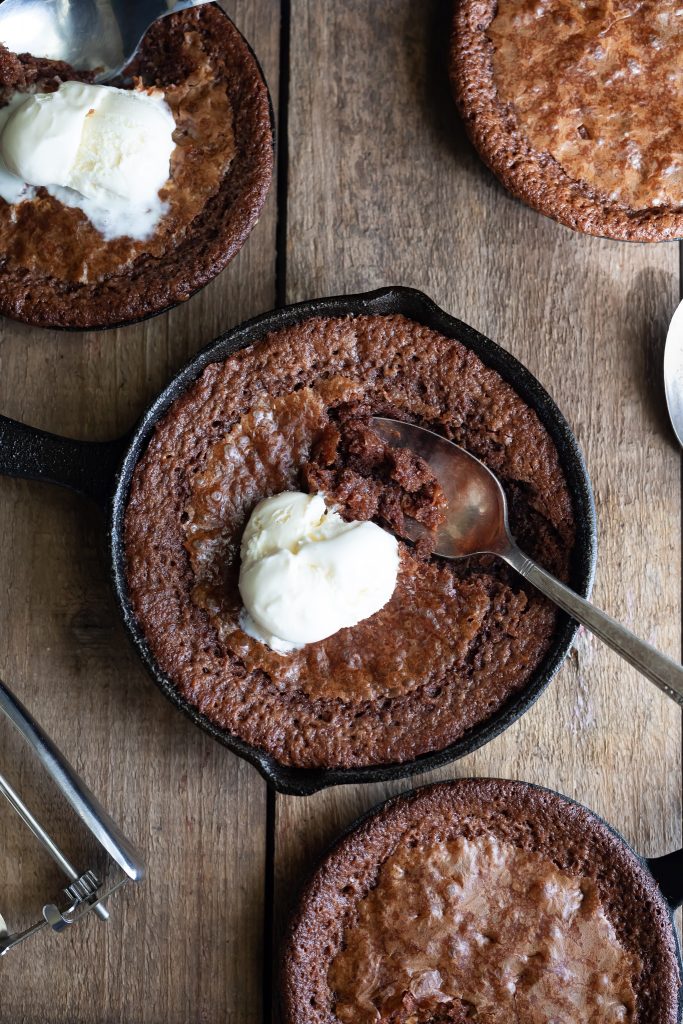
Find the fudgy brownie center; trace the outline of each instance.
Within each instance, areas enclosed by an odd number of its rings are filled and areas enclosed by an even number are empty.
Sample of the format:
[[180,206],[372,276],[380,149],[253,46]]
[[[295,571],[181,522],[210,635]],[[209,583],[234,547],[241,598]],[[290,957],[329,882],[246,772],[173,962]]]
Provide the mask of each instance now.
[[448,505],[441,485],[424,460],[408,448],[396,448],[382,441],[369,422],[373,412],[367,404],[352,403],[334,410],[333,420],[325,429],[313,448],[311,459],[303,468],[302,477],[309,491],[320,491],[337,506],[348,520],[376,520],[402,537],[406,533],[408,520],[420,524],[427,531],[416,552],[428,554],[432,547],[430,536],[445,520]]
[[491,598],[478,580],[456,588],[447,566],[423,561],[405,542],[401,546],[401,568],[393,598],[383,609],[355,626],[288,655],[279,655],[245,633],[239,623],[242,604],[238,589],[240,538],[253,506],[265,496],[305,485],[312,492],[322,491],[347,519],[374,519],[401,532],[406,515],[436,526],[442,516],[443,494],[424,463],[406,450],[391,452],[367,426],[367,413],[362,418],[352,400],[357,390],[353,381],[338,376],[284,396],[263,400],[211,449],[202,470],[194,476],[187,508],[186,544],[196,579],[191,599],[209,615],[222,641],[252,670],[264,670],[279,686],[302,689],[310,699],[367,700],[401,696],[418,686],[425,664],[436,672],[445,663],[463,664]]

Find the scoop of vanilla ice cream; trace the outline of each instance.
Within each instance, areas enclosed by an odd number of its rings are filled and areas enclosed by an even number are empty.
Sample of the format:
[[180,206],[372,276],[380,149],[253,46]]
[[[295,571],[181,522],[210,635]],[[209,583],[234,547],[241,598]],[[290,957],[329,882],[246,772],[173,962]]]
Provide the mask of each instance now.
[[175,145],[172,137],[176,122],[161,93],[138,92],[76,82],[65,82],[55,92],[28,95],[11,113],[0,136],[0,153],[9,170],[28,184],[36,186],[64,186],[75,190],[87,198],[102,201],[123,199],[137,205],[153,202],[169,176],[169,161]]
[[5,164],[10,171],[29,184],[40,186],[67,184],[70,171],[74,163],[80,142],[85,114],[89,108],[84,97],[88,87],[80,83],[64,83],[56,92],[48,94],[35,94],[22,97],[6,121],[0,140],[0,149]]
[[399,567],[398,544],[394,536],[372,522],[347,522],[336,512],[327,508],[323,496],[292,492],[285,492],[263,500],[256,506],[246,526],[242,540],[239,588],[248,616],[241,622],[246,631],[281,653],[325,638],[374,614],[389,601],[395,588]]
[[140,204],[153,199],[168,180],[170,158],[175,147],[173,136],[175,120],[162,95],[108,88],[93,116],[86,115],[80,143],[68,185],[90,198],[104,198],[108,192]]

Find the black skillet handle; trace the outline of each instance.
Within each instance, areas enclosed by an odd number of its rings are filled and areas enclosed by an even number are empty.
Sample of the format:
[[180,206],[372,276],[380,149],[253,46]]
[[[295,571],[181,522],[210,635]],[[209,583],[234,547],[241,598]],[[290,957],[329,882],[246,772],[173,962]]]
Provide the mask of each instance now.
[[0,415],[0,475],[43,481],[64,486],[77,491],[104,506],[113,493],[116,473],[126,448],[126,439],[103,443],[85,442],[65,438],[33,428]]
[[683,850],[679,850],[657,858],[648,859],[646,863],[648,868],[658,884],[665,898],[673,911],[683,904]]

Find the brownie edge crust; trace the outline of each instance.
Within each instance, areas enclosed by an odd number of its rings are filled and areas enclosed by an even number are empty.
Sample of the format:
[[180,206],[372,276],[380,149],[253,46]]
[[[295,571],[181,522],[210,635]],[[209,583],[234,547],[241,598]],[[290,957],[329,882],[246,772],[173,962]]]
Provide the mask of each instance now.
[[[450,79],[455,102],[469,136],[482,159],[510,193],[534,209],[572,229],[593,235],[628,241],[652,242],[677,239],[683,236],[683,210],[665,205],[652,205],[636,209],[601,192],[596,186],[570,176],[550,153],[532,147],[511,105],[502,101],[496,85],[493,64],[494,47],[487,33],[499,8],[498,0],[455,0],[450,51]],[[554,73],[562,75],[559,56]],[[558,0],[558,6],[571,8]],[[624,63],[632,54],[624,54]]]
[[[335,845],[307,883],[299,899],[288,930],[281,963],[281,996],[284,1024],[336,1024],[335,999],[328,977],[331,965],[343,949],[345,937],[356,922],[360,903],[376,886],[382,864],[400,847],[446,843],[462,837],[473,842],[489,836],[520,849],[537,853],[565,875],[580,877],[596,887],[602,907],[621,946],[640,962],[640,973],[633,981],[636,998],[635,1024],[677,1024],[681,983],[676,943],[669,910],[654,880],[641,862],[609,827],[587,809],[551,791],[513,781],[493,779],[471,779],[433,785],[393,800],[365,818]],[[455,1016],[422,1014],[414,1018],[421,1023],[460,1021],[455,1008]]]

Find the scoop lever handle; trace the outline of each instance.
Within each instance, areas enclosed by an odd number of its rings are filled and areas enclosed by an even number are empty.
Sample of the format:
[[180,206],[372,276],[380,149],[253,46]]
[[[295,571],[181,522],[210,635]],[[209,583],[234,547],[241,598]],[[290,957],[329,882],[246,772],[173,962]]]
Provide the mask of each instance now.
[[4,683],[0,679],[0,708],[32,748],[42,765],[73,809],[100,844],[131,880],[140,881],[144,876],[144,868],[140,856],[54,744],[25,708]]

